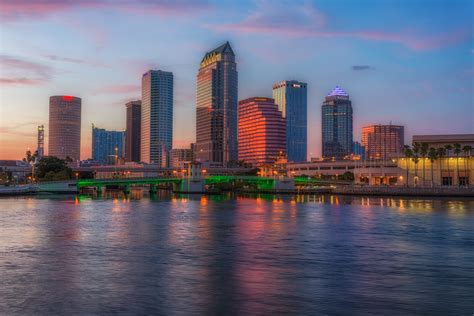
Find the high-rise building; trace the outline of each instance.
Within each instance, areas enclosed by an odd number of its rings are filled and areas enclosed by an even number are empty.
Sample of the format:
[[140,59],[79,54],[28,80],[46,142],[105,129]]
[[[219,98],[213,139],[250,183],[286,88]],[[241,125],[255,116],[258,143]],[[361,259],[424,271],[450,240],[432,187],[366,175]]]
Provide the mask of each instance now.
[[322,107],[322,154],[324,158],[334,159],[339,160],[351,155],[353,142],[353,114],[352,105],[348,94],[339,87],[337,85],[326,97]]
[[40,160],[44,155],[44,125],[39,125],[41,126],[38,126],[37,145],[37,160]]
[[288,161],[293,162],[303,162],[307,160],[307,83],[291,80],[289,81],[283,81],[273,84],[273,97],[286,122],[286,149]]
[[92,125],[92,160],[105,164],[116,164],[119,159],[124,157],[124,152],[125,132],[121,131],[109,131],[104,129],[98,128]]
[[261,166],[267,164],[274,164],[279,154],[284,154],[286,150],[286,122],[273,99],[261,97],[253,97],[239,102],[239,108],[238,145],[239,159],[256,166]]
[[49,113],[49,136],[48,155],[64,159],[68,157],[75,161],[79,161],[80,159],[81,122],[81,99],[73,96],[50,96]]
[[125,157],[126,161],[131,162],[140,162],[140,152],[141,130],[141,100],[126,102],[126,130],[125,153]]
[[365,160],[365,148],[360,142],[354,141],[353,143],[352,150],[352,154],[353,154],[355,159],[364,160]]
[[197,75],[197,88],[196,107],[197,105],[195,158],[202,163],[207,163],[211,166],[225,166],[230,162],[237,161],[238,157],[237,148],[237,118],[238,88],[238,77],[235,60],[235,55],[229,43],[226,43],[211,51],[206,53],[201,62],[199,71]]
[[171,167],[176,168],[184,168],[185,163],[193,160],[193,153],[192,148],[176,148],[171,150]]
[[172,148],[173,126],[173,73],[159,70],[151,70],[143,74],[142,81],[141,122],[141,143],[140,158],[141,162],[158,164],[161,167],[168,167],[170,162],[170,152]]
[[385,160],[389,159],[393,156],[402,152],[404,144],[404,126],[391,125],[374,125],[363,127],[362,132],[362,143],[365,148],[367,159],[381,159]]

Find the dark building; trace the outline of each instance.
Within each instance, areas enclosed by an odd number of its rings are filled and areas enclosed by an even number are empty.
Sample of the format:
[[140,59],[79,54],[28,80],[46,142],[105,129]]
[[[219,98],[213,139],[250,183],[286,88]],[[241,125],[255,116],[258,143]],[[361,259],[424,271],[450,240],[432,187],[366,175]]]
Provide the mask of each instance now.
[[326,97],[322,107],[322,150],[323,158],[339,160],[351,155],[353,142],[353,114],[352,105],[348,94],[339,87],[337,85]]
[[141,127],[141,100],[131,101],[126,104],[126,129],[125,152],[125,157],[126,161],[131,162],[140,162],[140,155]]
[[236,162],[238,158],[237,147],[237,131],[238,77],[235,60],[235,55],[229,43],[226,43],[211,51],[206,53],[201,62],[199,71],[197,77],[197,89],[196,104],[197,108],[195,158],[202,163],[208,164],[210,166],[225,166],[230,162]]

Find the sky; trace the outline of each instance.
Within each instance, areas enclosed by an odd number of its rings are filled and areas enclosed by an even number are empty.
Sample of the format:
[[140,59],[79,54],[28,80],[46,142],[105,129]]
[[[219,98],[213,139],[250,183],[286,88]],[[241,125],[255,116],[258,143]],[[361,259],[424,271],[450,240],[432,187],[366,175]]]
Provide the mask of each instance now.
[[27,148],[36,149],[37,125],[45,124],[47,145],[49,95],[74,95],[82,98],[81,159],[91,157],[91,125],[114,130],[123,130],[125,126],[125,102],[140,98],[141,75],[149,69],[172,71],[174,75],[174,148],[184,148],[195,140],[195,103],[196,77],[200,61],[206,52],[229,40],[235,53],[239,78],[239,100],[254,96],[272,97],[272,83],[283,80],[300,80],[308,83],[308,155],[314,157],[321,155],[321,106],[325,96],[338,84],[351,96],[354,113],[354,140],[360,140],[362,127],[371,124],[400,124],[405,126],[405,143],[411,143],[412,134],[439,134],[474,133],[474,0],[358,0],[288,1],[120,0],[0,0],[0,159],[22,159]]

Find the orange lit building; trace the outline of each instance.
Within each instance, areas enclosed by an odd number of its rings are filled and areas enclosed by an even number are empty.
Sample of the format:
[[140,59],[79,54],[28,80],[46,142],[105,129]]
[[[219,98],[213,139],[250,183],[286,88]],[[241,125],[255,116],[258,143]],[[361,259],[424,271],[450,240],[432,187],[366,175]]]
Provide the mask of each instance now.
[[276,160],[279,154],[285,153],[286,143],[286,123],[273,98],[253,97],[239,102],[238,139],[238,145],[239,159],[252,164],[254,167],[269,164],[273,164]]
[[404,144],[404,127],[396,125],[370,125],[372,126],[363,127],[362,132],[362,144],[365,148],[366,154],[365,153],[366,159],[381,159],[386,160],[391,158],[402,152]]

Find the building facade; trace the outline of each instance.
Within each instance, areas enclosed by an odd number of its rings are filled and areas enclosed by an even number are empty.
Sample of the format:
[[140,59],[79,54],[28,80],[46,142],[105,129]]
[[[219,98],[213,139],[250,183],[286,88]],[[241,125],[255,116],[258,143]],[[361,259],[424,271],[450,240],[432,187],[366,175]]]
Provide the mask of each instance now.
[[343,91],[340,87],[336,86],[326,97],[322,107],[322,153],[324,158],[338,160],[342,159],[351,154],[353,141],[353,113],[352,104],[347,93]]
[[292,80],[290,81],[283,81],[273,84],[273,97],[286,122],[286,149],[288,161],[299,162],[307,161],[307,84],[302,82]]
[[273,99],[260,97],[253,97],[239,102],[238,149],[239,159],[251,164],[255,167],[267,164],[274,164],[278,156],[286,151],[286,122]]
[[359,142],[353,142],[352,150],[353,156],[354,159],[363,160],[367,159],[366,158],[365,153],[365,147]]
[[125,160],[129,162],[140,162],[141,124],[141,100],[126,102],[126,129],[125,152]]
[[176,169],[180,169],[184,168],[185,163],[188,162],[193,161],[193,152],[192,148],[176,148],[171,150],[171,167]]
[[145,163],[155,163],[163,167],[168,167],[170,162],[170,153],[172,148],[173,126],[173,73],[159,70],[151,70],[142,75],[141,127],[140,160]]
[[81,133],[81,99],[73,96],[51,96],[49,106],[49,134],[48,155],[57,157],[61,159],[68,157],[75,161],[80,161]]
[[98,128],[92,125],[92,157],[93,161],[99,162],[103,164],[117,164],[119,159],[123,158],[125,153],[125,132],[121,131],[109,131],[104,129]]
[[367,159],[378,159],[387,160],[398,155],[402,152],[404,144],[404,126],[391,125],[375,125],[367,126],[362,128],[362,144],[365,148]]
[[196,114],[196,133],[195,158],[202,163],[207,164],[212,167],[226,166],[230,162],[236,162],[238,158],[237,147],[237,114],[238,92],[238,77],[235,60],[235,55],[229,43],[226,43],[211,51],[206,53],[201,62],[199,71],[197,75]]
[[44,125],[40,125],[39,127],[38,125],[37,146],[37,159],[38,161],[42,158],[44,157]]

